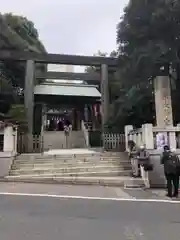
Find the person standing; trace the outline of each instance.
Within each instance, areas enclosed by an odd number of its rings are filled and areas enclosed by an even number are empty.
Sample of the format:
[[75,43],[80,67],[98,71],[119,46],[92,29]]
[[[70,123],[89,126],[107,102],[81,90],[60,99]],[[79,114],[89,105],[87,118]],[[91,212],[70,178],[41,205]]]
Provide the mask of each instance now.
[[137,177],[139,177],[139,163],[137,159],[138,148],[137,147],[134,141],[130,140],[128,143],[129,153],[129,157],[131,161],[132,171],[132,176],[136,178]]
[[148,172],[153,169],[150,169],[151,164],[150,163],[150,157],[149,153],[146,149],[145,145],[141,145],[137,154],[137,158],[139,162],[140,166],[141,176],[144,181],[145,187],[148,188],[150,187],[149,180]]
[[178,197],[179,181],[179,174],[180,176],[179,170],[180,166],[180,162],[179,158],[176,153],[171,151],[168,145],[165,145],[163,149],[164,150],[161,157],[161,164],[164,165],[164,172],[167,182],[167,190],[168,192],[166,196],[171,198],[172,197]]

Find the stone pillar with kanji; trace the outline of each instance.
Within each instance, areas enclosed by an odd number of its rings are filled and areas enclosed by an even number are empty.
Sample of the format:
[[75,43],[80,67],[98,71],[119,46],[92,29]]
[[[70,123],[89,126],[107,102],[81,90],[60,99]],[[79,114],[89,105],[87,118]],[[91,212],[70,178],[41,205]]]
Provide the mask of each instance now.
[[171,91],[171,87],[170,80],[169,76],[157,76],[154,80],[154,86],[155,102],[156,116],[156,120],[157,126],[162,127],[173,125],[173,117],[172,106]]

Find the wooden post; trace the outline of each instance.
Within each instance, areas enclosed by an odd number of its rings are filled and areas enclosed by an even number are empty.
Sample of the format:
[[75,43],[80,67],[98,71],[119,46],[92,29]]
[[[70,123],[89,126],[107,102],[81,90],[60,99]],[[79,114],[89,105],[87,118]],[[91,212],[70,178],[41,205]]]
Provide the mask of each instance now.
[[42,104],[42,109],[41,114],[42,112],[41,121],[41,136],[45,135],[44,134],[45,129],[46,130],[47,116],[47,105],[46,104]]
[[109,93],[108,76],[108,65],[104,64],[102,65],[101,66],[101,98],[102,114],[102,131],[103,133],[105,129],[104,128],[109,116],[108,114],[109,112]]
[[88,108],[87,104],[85,104],[84,109],[84,116],[85,122],[88,122]]
[[[34,103],[34,79],[35,69],[35,65],[34,61],[30,60],[27,60],[26,67],[25,83],[24,96],[24,102],[26,113],[28,128],[28,135],[32,135],[33,131],[33,121]],[[28,147],[28,151],[30,151],[30,153],[33,149],[33,141],[32,137],[29,137]]]
[[94,105],[91,105],[91,109],[92,123],[92,130],[95,130],[96,128],[96,120],[94,108]]

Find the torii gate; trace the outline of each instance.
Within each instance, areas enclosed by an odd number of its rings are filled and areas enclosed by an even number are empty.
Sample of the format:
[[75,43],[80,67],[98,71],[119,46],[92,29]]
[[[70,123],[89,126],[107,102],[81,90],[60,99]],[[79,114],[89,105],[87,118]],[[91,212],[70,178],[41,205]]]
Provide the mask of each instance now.
[[[25,61],[26,63],[25,83],[24,96],[24,101],[26,110],[28,126],[28,133],[32,135],[33,129],[33,122],[34,100],[34,87],[35,79],[57,79],[82,80],[87,82],[100,83],[101,88],[101,92],[102,124],[102,133],[104,130],[104,124],[107,122],[109,109],[109,96],[108,75],[109,71],[116,71],[117,67],[117,58],[107,57],[86,56],[70,55],[55,54],[43,53],[38,53],[25,51],[5,50],[0,50],[0,60],[3,61],[9,60],[20,61]],[[51,72],[40,73],[35,71],[35,63],[54,64],[77,65],[89,66],[93,66],[100,67],[100,74],[79,73]]]

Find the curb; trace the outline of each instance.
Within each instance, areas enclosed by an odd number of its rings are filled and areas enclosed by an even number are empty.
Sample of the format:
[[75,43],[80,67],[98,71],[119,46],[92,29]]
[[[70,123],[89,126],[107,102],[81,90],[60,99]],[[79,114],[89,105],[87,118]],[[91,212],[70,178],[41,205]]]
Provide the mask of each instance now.
[[69,179],[64,179],[44,178],[22,178],[18,178],[6,177],[2,179],[0,179],[0,182],[14,182],[29,183],[33,183],[50,184],[69,185],[85,185],[90,186],[88,185],[100,186],[119,187],[124,187],[128,188],[130,187],[135,189],[144,187],[141,185],[143,184],[135,185],[137,184],[129,186],[128,184],[125,184],[126,180],[119,180],[121,181],[116,180],[114,181],[109,179],[105,180],[101,179],[79,179],[75,178]]

